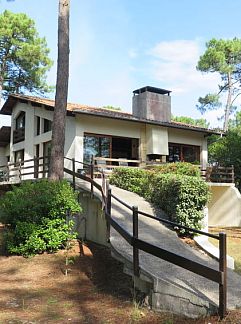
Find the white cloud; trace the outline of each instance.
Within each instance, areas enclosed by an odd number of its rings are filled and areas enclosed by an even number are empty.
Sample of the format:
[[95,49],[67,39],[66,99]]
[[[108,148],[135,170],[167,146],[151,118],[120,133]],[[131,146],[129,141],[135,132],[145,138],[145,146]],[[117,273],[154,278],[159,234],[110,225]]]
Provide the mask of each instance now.
[[129,58],[131,58],[132,59],[137,57],[138,55],[137,50],[133,49],[129,49],[128,54]]
[[199,39],[193,40],[179,40],[160,42],[147,52],[152,57],[151,66],[151,73],[153,78],[158,81],[163,83],[176,93],[189,93],[194,91],[198,91],[200,95],[217,90],[217,85],[219,81],[219,77],[217,73],[207,74],[203,74],[195,69],[199,58],[202,52],[202,45]]
[[150,54],[159,59],[164,60],[168,62],[177,62],[186,64],[187,63],[193,63],[197,62],[199,55],[198,41],[194,40],[195,41],[189,40],[176,40],[174,41],[166,41],[158,43],[155,47],[150,50]]

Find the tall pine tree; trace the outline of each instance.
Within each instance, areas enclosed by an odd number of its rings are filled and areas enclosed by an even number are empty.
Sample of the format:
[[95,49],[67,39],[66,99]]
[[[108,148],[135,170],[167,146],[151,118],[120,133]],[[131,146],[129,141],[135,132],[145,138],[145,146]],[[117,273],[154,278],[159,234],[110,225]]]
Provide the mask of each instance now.
[[49,50],[45,38],[40,38],[33,20],[23,13],[13,13],[9,11],[4,11],[0,16],[0,97],[5,97],[10,93],[23,93],[28,92],[42,94],[51,90],[51,89],[46,82],[46,73],[51,67],[53,63],[49,57]]

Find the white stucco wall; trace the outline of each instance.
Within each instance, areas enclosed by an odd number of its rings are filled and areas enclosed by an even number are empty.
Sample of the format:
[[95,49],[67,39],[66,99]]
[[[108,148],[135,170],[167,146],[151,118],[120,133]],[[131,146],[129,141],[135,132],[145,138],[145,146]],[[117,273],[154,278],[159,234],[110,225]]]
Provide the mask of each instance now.
[[241,227],[241,195],[238,189],[233,184],[219,183],[209,183],[210,188],[212,196],[210,201],[208,205],[208,222],[209,226],[237,226]]
[[[203,134],[187,130],[175,129],[154,125],[122,120],[94,116],[81,114],[76,114],[75,117],[67,116],[66,121],[65,156],[77,159],[75,160],[83,162],[83,139],[84,133],[88,133],[126,137],[131,138],[135,138],[139,140],[139,156],[142,161],[146,161],[146,154],[153,154],[168,155],[168,143],[174,143],[194,145],[200,146],[201,150],[201,160],[202,166],[205,166],[207,161],[207,141]],[[36,153],[36,145],[39,144],[40,156],[43,156],[43,144],[51,140],[51,131],[36,136],[36,116],[41,117],[41,129],[43,129],[43,119],[53,120],[53,112],[40,107],[36,107],[25,103],[19,103],[13,108],[12,125],[12,132],[15,127],[15,119],[22,110],[26,113],[25,141],[12,145],[12,133],[10,145],[11,155],[11,161],[14,161],[14,152],[23,149],[25,150],[24,159],[30,159],[34,157]],[[72,161],[64,163],[66,167],[70,167]]]

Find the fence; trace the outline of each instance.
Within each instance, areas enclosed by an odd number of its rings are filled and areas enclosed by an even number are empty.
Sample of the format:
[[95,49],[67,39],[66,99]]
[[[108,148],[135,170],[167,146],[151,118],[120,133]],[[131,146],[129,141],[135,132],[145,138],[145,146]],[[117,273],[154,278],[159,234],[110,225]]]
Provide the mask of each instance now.
[[[163,219],[158,218],[138,210],[138,206],[130,206],[111,193],[108,183],[103,181],[101,186],[94,179],[94,166],[92,162],[90,166],[91,171],[90,176],[82,175],[66,169],[64,171],[76,177],[90,182],[91,186],[91,196],[94,192],[94,187],[98,189],[101,193],[107,221],[108,229],[112,226],[133,248],[133,271],[135,276],[139,276],[140,272],[139,259],[139,250],[143,251],[166,261],[174,264],[199,275],[219,284],[219,309],[218,311],[220,318],[224,318],[227,311],[227,266],[226,237],[226,233],[219,233],[219,235],[215,235],[191,228]],[[138,232],[139,215],[151,218],[157,221],[170,225],[175,228],[184,229],[189,232],[203,235],[214,238],[219,241],[219,271],[169,251],[161,248],[139,239]],[[133,222],[132,226],[133,230],[132,235],[128,232],[115,220],[111,216],[111,206],[112,199],[116,200],[128,209],[132,211],[132,216]],[[105,175],[103,171],[102,176],[105,180]]]
[[0,181],[9,181],[13,180],[18,181],[24,180],[28,176],[34,176],[29,178],[39,178],[39,177],[43,178],[48,177],[48,173],[49,159],[48,157],[34,157],[33,159],[21,160],[18,161],[13,163],[9,163],[6,165],[0,166]]
[[[133,248],[133,271],[135,276],[139,276],[140,272],[139,259],[139,250],[145,251],[145,252],[197,274],[219,284],[219,314],[220,318],[224,318],[227,310],[227,274],[226,251],[226,233],[219,233],[219,235],[215,235],[181,225],[164,219],[158,218],[152,215],[139,211],[137,206],[130,206],[116,196],[112,194],[107,180],[106,182],[104,172],[101,173],[103,181],[101,185],[94,180],[94,162],[90,165],[74,160],[76,159],[64,158],[72,163],[72,170],[64,167],[64,172],[72,176],[72,183],[75,190],[76,186],[76,178],[84,180],[90,183],[90,192],[93,197],[95,187],[100,192],[107,222],[107,228],[109,232],[111,225]],[[150,218],[163,223],[170,225],[175,228],[184,229],[189,232],[203,235],[214,238],[219,241],[219,270],[216,270],[182,256],[156,246],[140,239],[138,234],[139,226],[139,215]],[[46,175],[48,162],[44,157],[42,158],[36,158],[20,162],[20,165],[16,166],[16,164],[8,164],[8,167],[15,171],[15,168],[18,168],[20,181],[23,175],[33,175],[34,178],[38,178],[39,174]],[[115,220],[111,217],[111,209],[112,199],[116,200],[128,209],[132,211],[133,228],[132,235],[128,232]],[[28,169],[32,168],[31,172],[22,172]],[[33,165],[26,165],[27,161],[29,163],[33,162]],[[81,165],[81,168],[77,169],[77,165]]]

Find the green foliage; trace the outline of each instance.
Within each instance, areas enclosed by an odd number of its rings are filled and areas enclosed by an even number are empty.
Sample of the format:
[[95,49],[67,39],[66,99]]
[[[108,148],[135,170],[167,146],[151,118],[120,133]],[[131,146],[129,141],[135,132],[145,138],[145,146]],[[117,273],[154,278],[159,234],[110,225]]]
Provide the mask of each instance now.
[[204,113],[208,110],[214,110],[221,107],[222,105],[222,103],[220,101],[220,96],[217,94],[211,94],[209,93],[203,97],[199,97],[198,101],[199,103],[199,105],[197,105],[198,110],[203,114]]
[[52,90],[51,87],[48,87],[46,81],[46,73],[51,67],[53,63],[48,56],[49,52],[45,38],[40,38],[36,29],[34,21],[25,14],[23,13],[13,13],[6,10],[0,16],[0,85],[3,89],[3,95],[5,96],[9,93],[23,93],[26,91],[39,93],[43,94]]
[[[173,164],[173,168],[171,165],[164,165],[159,168],[155,168],[149,171],[145,170],[133,169],[129,170],[125,168],[115,170],[111,178],[111,183],[127,190],[134,191],[159,207],[167,213],[172,220],[182,225],[188,226],[188,227],[200,229],[202,225],[203,213],[203,209],[207,203],[209,198],[209,191],[208,186],[200,176],[200,172],[196,166],[192,169],[188,166],[188,163],[175,163],[180,164],[180,168]],[[186,173],[190,173],[190,169],[192,176],[184,174]]]
[[172,120],[178,122],[184,123],[190,125],[198,126],[204,128],[209,128],[210,124],[206,121],[208,120],[202,118],[198,119],[194,119],[190,117],[182,116],[172,116]]
[[81,211],[76,195],[70,186],[67,181],[54,182],[50,182],[46,180],[42,180],[37,182],[24,182],[18,187],[14,187],[12,191],[6,193],[2,198],[0,202],[1,215],[0,220],[1,222],[9,225],[9,229],[6,236],[6,244],[8,252],[28,256],[45,251],[54,252],[59,248],[64,247],[67,241],[75,237],[75,233],[72,233],[73,225],[73,221],[66,221],[66,216],[69,212],[74,214]]
[[233,165],[234,167],[235,182],[237,187],[241,190],[241,133],[236,129],[230,129],[227,133],[225,137],[219,137],[216,141],[212,143],[208,146],[209,158],[209,163],[217,163],[222,166],[229,166]]
[[203,114],[208,109],[216,109],[220,107],[220,94],[227,92],[227,99],[224,110],[225,110],[224,117],[224,124],[223,128],[226,132],[228,128],[228,122],[230,115],[234,109],[233,103],[240,93],[240,74],[241,52],[241,39],[235,38],[226,40],[222,39],[217,40],[213,38],[206,45],[206,51],[200,58],[197,66],[197,70],[207,73],[219,73],[222,81],[222,83],[219,87],[217,93],[204,96],[199,98],[199,104],[197,107]]
[[57,217],[65,217],[67,210],[72,213],[76,213],[80,211],[80,207],[77,201],[77,197],[70,186],[67,181],[52,182],[47,180],[42,180],[37,182],[25,181],[18,187],[14,187],[12,191],[7,192],[0,201],[0,207],[1,211],[0,222],[14,226],[15,226],[18,221],[24,221],[36,224],[40,224],[43,217],[53,219]]
[[10,229],[7,233],[7,249],[10,253],[19,254],[25,256],[31,256],[46,251],[51,253],[56,251],[60,248],[65,247],[67,240],[76,238],[76,233],[73,233],[72,231],[74,223],[71,221],[67,222],[63,219],[56,219],[52,220],[45,218],[42,219],[42,224],[38,225],[25,222],[17,222],[15,229]]
[[142,195],[143,191],[143,188],[147,188],[148,186],[148,174],[145,170],[137,168],[118,168],[114,169],[110,178],[110,182],[114,185],[123,189]]
[[154,165],[150,167],[148,167],[148,170],[157,172],[162,173],[172,173],[182,175],[194,176],[199,177],[201,176],[199,167],[196,165],[186,162],[177,162],[175,163],[167,163],[160,165]]
[[170,216],[173,221],[186,226],[198,229],[201,229],[203,216],[203,209],[208,201],[209,195],[209,190],[207,185],[201,178],[175,174],[159,174],[152,176],[151,181],[153,189],[151,197],[151,201],[166,212]]

